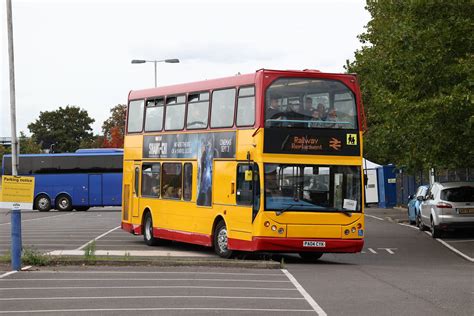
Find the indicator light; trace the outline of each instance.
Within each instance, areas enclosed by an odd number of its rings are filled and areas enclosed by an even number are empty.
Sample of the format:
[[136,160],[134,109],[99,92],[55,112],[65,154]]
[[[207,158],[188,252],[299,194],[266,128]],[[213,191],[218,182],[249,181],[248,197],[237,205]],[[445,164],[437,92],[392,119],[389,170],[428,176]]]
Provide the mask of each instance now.
[[277,229],[277,228],[274,224],[271,228],[272,231],[276,231]]
[[270,226],[270,222],[268,221],[267,220],[264,224],[265,227],[269,227]]
[[284,230],[283,228],[279,228],[278,231],[279,234],[283,234]]
[[362,224],[360,223],[357,224],[357,229],[361,229],[362,228]]
[[354,227],[352,227],[351,232],[354,233],[356,232],[356,228]]
[[349,235],[350,234],[350,230],[348,229],[347,228],[344,232],[345,235]]

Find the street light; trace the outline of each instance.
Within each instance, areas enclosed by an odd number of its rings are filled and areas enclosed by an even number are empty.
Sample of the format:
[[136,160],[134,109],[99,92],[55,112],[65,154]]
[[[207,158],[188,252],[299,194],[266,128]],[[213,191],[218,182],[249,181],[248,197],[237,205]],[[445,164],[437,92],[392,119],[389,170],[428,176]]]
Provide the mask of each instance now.
[[140,64],[148,62],[153,62],[154,64],[155,83],[155,87],[157,87],[157,64],[158,62],[173,63],[178,63],[180,62],[179,59],[173,59],[155,60],[139,60],[135,59],[130,62],[133,64]]

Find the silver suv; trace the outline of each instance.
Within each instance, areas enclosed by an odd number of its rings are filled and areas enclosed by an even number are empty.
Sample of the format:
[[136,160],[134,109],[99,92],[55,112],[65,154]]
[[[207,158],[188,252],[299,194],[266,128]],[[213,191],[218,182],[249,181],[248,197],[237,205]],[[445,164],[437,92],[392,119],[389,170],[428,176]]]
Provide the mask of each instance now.
[[474,182],[453,182],[439,183],[435,182],[430,187],[420,207],[420,211],[418,221],[420,230],[425,230],[431,227],[432,237],[439,238],[441,231],[460,229],[474,229]]

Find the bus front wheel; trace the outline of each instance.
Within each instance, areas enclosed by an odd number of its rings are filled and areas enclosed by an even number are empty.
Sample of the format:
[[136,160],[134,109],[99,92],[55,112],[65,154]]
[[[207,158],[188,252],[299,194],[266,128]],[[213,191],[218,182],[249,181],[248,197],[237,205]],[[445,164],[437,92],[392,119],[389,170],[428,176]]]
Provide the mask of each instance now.
[[45,212],[50,211],[51,207],[51,201],[47,195],[43,194],[41,195],[39,195],[35,200],[34,204],[34,208],[41,212]]
[[71,211],[72,209],[72,202],[70,198],[66,195],[62,194],[64,195],[57,196],[59,197],[56,200],[56,209],[60,211]]
[[158,244],[158,239],[153,236],[153,225],[152,216],[150,212],[146,212],[143,223],[144,232],[143,233],[145,243],[149,246],[154,246]]
[[214,249],[217,255],[218,255],[223,258],[227,259],[231,257],[233,253],[232,250],[228,250],[228,238],[227,229],[224,221],[220,221],[216,226],[215,232],[214,235]]

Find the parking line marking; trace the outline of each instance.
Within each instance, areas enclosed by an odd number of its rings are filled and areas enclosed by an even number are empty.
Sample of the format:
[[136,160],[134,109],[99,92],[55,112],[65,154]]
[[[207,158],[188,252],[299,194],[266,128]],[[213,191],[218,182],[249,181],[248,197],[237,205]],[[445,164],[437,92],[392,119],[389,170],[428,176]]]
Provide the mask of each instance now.
[[0,279],[1,279],[10,275],[17,273],[19,271],[14,270],[14,271],[7,272],[1,275],[0,274]]
[[24,281],[60,281],[58,282],[66,281],[70,282],[71,281],[204,281],[227,282],[251,282],[274,283],[290,283],[290,281],[282,280],[266,280],[234,279],[211,279],[185,278],[181,279],[177,278],[167,278],[169,279],[156,278],[150,279],[152,278],[72,278],[56,279],[37,278],[33,279],[6,279],[1,282],[5,282],[9,281],[11,282]]
[[[24,222],[40,220],[46,219],[50,219],[55,217],[66,216],[70,216],[75,214],[73,213],[69,214],[63,214],[51,216],[41,217],[43,218],[28,219],[20,221],[23,223]],[[3,225],[7,225],[12,223],[10,222],[6,222],[8,223],[1,223],[0,226]]]
[[445,246],[449,249],[467,260],[471,262],[474,262],[474,258],[472,258],[465,254],[460,251],[447,243],[445,241],[436,238],[436,240]]
[[147,275],[154,274],[182,274],[203,275],[201,274],[208,275],[227,275],[250,276],[279,276],[283,277],[283,275],[279,273],[243,273],[211,272],[181,271],[52,271],[44,270],[42,271],[35,271],[35,274],[124,274],[122,273],[131,274],[143,274]]
[[75,287],[71,286],[65,287],[18,287],[0,288],[0,291],[25,290],[53,290],[76,289],[179,289],[183,288],[188,289],[216,289],[239,290],[255,290],[259,291],[263,290],[274,291],[297,291],[297,288],[279,288],[271,287],[273,288],[251,287],[239,287],[233,286],[229,287],[209,286],[192,286],[186,285],[184,286],[120,286],[116,287],[112,286],[103,286],[95,287],[91,286],[81,287]]
[[365,216],[376,219],[380,221],[384,221],[384,219],[382,219],[382,218],[371,215],[364,214]]
[[305,299],[311,306],[316,313],[321,316],[327,316],[327,315],[324,311],[316,302],[306,291],[294,277],[290,272],[285,269],[281,269],[281,270],[288,278],[303,296]]
[[197,295],[151,295],[149,296],[106,296],[82,297],[78,296],[62,297],[28,297],[6,298],[0,298],[0,301],[12,301],[35,300],[89,300],[112,299],[141,299],[182,298],[193,298],[216,299],[238,299],[261,300],[306,300],[302,297],[278,297],[246,296],[248,297],[240,296],[235,296]]
[[402,223],[398,223],[399,225],[407,227],[418,230],[419,228],[415,226]]
[[21,311],[17,310],[13,311],[0,311],[0,314],[19,313],[48,313],[71,312],[112,312],[133,311],[131,312],[140,311],[193,311],[197,310],[202,311],[245,311],[268,312],[286,312],[284,313],[293,312],[314,312],[314,310],[296,309],[272,309],[232,308],[201,307],[194,307],[190,308],[120,308],[112,309],[114,308],[106,309],[69,309],[47,310],[25,310]]
[[122,226],[118,226],[106,232],[84,244],[75,250],[82,250],[84,248],[89,244],[100,239],[101,238],[114,231],[120,228]]
[[470,239],[472,240],[452,240],[448,241],[451,243],[455,243],[470,242],[474,242],[474,239]]

